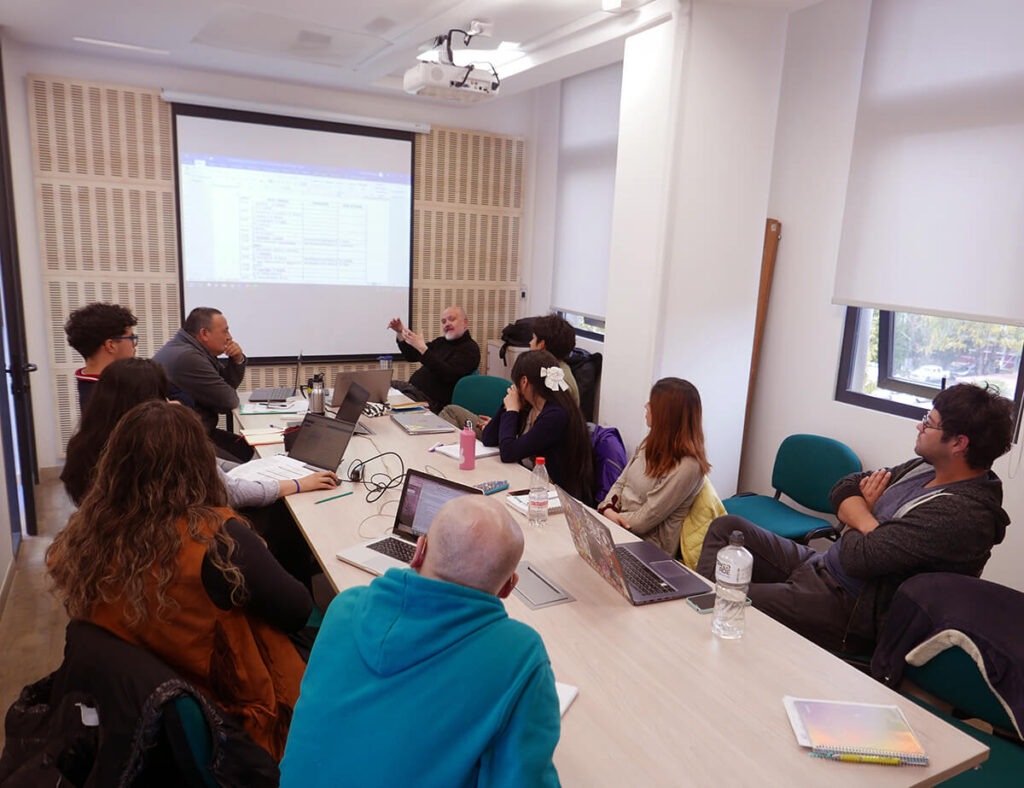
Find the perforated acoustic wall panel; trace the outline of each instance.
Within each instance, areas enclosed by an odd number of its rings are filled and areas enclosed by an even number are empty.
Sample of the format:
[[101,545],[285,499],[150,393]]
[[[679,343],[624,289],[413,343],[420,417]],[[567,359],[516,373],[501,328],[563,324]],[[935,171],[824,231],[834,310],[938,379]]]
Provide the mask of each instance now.
[[[151,357],[180,327],[177,246],[170,106],[160,99],[158,90],[88,82],[53,76],[29,75],[28,82],[42,276],[47,300],[50,358],[59,442],[63,450],[77,422],[79,411],[73,373],[83,362],[67,344],[62,325],[70,311],[93,300],[112,301],[128,306],[138,316],[139,356]],[[465,130],[438,128],[416,139],[416,185],[413,222],[413,309],[409,324],[430,339],[438,334],[440,313],[448,304],[464,305],[470,317],[470,329],[482,347],[517,316],[520,272],[524,139]],[[250,367],[240,389],[292,384],[295,367]],[[302,379],[323,371],[329,384],[337,371],[372,368],[375,363],[304,365]],[[408,378],[416,365],[396,359],[395,378]]]
[[[52,410],[62,448],[77,424],[79,410],[73,372],[83,361],[67,344],[62,325],[70,311],[94,300],[113,301],[129,307],[138,318],[139,356],[150,356],[178,329],[179,307],[170,108],[155,90],[95,83],[50,76],[28,75],[28,94],[43,284],[47,302],[49,356],[55,399]],[[50,416],[37,411],[37,420]]]

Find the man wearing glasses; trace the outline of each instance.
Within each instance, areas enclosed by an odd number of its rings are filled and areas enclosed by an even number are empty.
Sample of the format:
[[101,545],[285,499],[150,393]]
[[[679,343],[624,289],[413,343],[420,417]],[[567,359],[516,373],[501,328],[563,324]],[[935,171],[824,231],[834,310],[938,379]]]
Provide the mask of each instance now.
[[135,357],[138,339],[132,328],[137,325],[137,319],[128,308],[115,304],[96,302],[82,307],[72,312],[64,326],[69,344],[85,359],[85,365],[74,372],[78,390],[80,410],[84,412],[90,395],[101,372],[115,360]]
[[716,519],[708,530],[696,571],[713,579],[716,555],[733,530],[741,530],[754,559],[750,597],[754,605],[782,623],[826,648],[851,653],[870,653],[898,585],[911,576],[927,572],[950,572],[979,577],[995,545],[1002,542],[1009,519],[1002,507],[1002,482],[991,470],[992,463],[1011,448],[1014,404],[991,388],[962,383],[940,392],[916,429],[915,458],[891,468],[849,475],[838,481],[829,495],[839,521],[849,527],[825,554],[780,537],[734,515]]

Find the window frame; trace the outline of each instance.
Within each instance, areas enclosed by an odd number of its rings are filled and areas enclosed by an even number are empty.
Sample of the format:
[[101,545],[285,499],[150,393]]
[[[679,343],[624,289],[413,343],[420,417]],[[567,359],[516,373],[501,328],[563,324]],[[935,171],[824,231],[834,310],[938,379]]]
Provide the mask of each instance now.
[[[850,390],[857,340],[861,326],[860,321],[870,313],[870,308],[847,306],[835,393],[836,401],[894,415],[919,420],[929,411],[924,407],[880,398]],[[894,311],[879,309],[878,348],[878,387],[909,394],[931,400],[942,388],[917,384],[893,377],[892,372],[895,315]],[[1013,442],[1018,442],[1021,425],[1021,403],[1024,396],[1024,348],[1022,348],[1021,361],[1018,365],[1014,394],[1015,418]]]

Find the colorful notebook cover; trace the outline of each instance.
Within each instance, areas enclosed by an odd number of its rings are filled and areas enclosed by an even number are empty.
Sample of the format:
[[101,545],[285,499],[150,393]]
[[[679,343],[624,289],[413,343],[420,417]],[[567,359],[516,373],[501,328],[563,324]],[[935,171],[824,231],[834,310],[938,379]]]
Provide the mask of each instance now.
[[928,759],[902,712],[897,706],[796,698],[784,695],[783,701],[798,742],[803,746],[810,747],[814,754],[838,760],[853,760],[926,766]]

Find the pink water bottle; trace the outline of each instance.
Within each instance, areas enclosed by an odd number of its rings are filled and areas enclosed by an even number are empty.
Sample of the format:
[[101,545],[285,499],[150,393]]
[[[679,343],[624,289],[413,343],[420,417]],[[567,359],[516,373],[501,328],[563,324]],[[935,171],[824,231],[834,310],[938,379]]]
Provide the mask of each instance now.
[[465,470],[473,470],[475,467],[475,452],[476,436],[471,421],[467,420],[465,428],[460,433],[460,469]]

